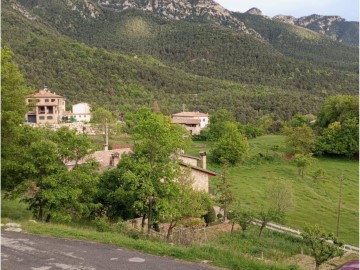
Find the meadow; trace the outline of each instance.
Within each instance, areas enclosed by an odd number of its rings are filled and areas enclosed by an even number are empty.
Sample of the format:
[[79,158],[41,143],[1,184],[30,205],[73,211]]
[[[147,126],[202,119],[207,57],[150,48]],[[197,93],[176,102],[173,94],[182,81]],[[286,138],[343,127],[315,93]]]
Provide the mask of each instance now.
[[[340,178],[343,173],[343,179],[342,197],[339,232],[339,239],[347,244],[358,246],[359,232],[359,169],[358,161],[341,158],[316,157],[316,161],[306,169],[304,177],[298,175],[297,168],[291,161],[286,159],[285,137],[280,135],[268,135],[249,140],[249,151],[247,157],[238,165],[230,168],[228,173],[236,198],[244,208],[255,211],[259,210],[267,203],[267,191],[274,180],[281,179],[288,182],[292,187],[294,198],[294,205],[287,215],[283,224],[301,231],[307,223],[320,225],[328,232],[336,232]],[[211,151],[211,142],[193,142],[192,147],[188,150],[188,154],[197,155],[200,150]],[[324,179],[314,180],[314,173],[321,168],[324,172]],[[208,162],[208,168],[221,173],[221,166]],[[210,178],[210,189],[214,190],[217,178]]]

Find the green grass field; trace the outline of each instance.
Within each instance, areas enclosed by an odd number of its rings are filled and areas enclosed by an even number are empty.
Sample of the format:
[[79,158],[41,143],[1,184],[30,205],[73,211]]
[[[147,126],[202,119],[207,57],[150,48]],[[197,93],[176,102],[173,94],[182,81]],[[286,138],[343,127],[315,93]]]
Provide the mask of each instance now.
[[[338,206],[339,180],[342,172],[344,176],[340,222],[339,239],[349,244],[358,246],[359,240],[359,166],[358,161],[334,158],[318,158],[316,162],[306,169],[304,177],[298,176],[296,167],[289,161],[285,160],[285,136],[267,135],[249,141],[249,151],[248,156],[243,163],[229,169],[229,176],[237,198],[244,207],[254,210],[260,209],[261,205],[266,204],[267,191],[273,181],[277,179],[283,179],[291,183],[294,196],[294,206],[288,214],[284,224],[301,230],[306,223],[316,223],[322,226],[329,232],[335,233],[336,229],[337,213]],[[189,154],[196,155],[201,150],[209,150],[212,144],[208,142],[194,142],[191,149],[189,149]],[[321,168],[325,171],[325,179],[315,182],[312,177],[315,171]],[[208,168],[220,172],[221,168],[209,162]],[[216,179],[212,177],[210,187],[214,187]],[[263,155],[261,159],[259,153]]]

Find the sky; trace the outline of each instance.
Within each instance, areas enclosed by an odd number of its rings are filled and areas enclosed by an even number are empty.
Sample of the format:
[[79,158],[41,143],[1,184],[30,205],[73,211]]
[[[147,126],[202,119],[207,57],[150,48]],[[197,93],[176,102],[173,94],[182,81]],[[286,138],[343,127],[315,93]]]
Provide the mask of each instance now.
[[338,15],[344,18],[348,21],[359,21],[359,0],[214,0],[230,11],[245,12],[251,8],[255,7],[261,10],[263,14],[271,17],[277,15],[290,15],[297,18],[313,14],[326,15]]

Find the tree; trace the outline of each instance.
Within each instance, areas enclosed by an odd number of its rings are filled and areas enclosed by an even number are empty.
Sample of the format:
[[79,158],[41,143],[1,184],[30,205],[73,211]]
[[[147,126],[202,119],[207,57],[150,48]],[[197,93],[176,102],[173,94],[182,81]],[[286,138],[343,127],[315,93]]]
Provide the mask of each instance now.
[[308,119],[306,117],[300,113],[296,113],[288,122],[288,126],[293,127],[300,127],[304,125],[308,125],[309,123]]
[[261,236],[263,230],[270,221],[280,221],[281,219],[280,213],[278,213],[275,209],[269,208],[267,209],[269,210],[263,210],[265,209],[260,210],[257,214],[257,218],[260,220],[260,224],[259,237]]
[[24,116],[27,111],[26,100],[26,96],[30,94],[31,90],[27,87],[24,79],[16,63],[12,60],[13,54],[9,48],[6,47],[1,49],[1,165],[1,172],[2,178],[1,185],[3,189],[12,190],[21,180],[16,176],[12,177],[10,171],[20,166],[17,161],[19,154],[23,150],[17,144],[16,146],[17,139],[23,128],[21,125],[24,121]]
[[248,143],[246,138],[239,132],[235,123],[226,122],[222,131],[223,135],[219,139],[214,145],[211,152],[211,157],[214,162],[218,163],[222,163],[226,160],[228,162],[233,165],[239,162],[244,156],[247,152],[248,148]]
[[323,130],[322,135],[317,138],[316,145],[316,151],[319,153],[331,154],[342,155],[349,157],[353,156],[359,152],[359,124],[356,118],[345,119],[342,123],[336,121],[330,124],[327,128]]
[[271,185],[268,191],[268,200],[270,204],[270,207],[276,211],[282,218],[284,218],[289,209],[293,206],[293,196],[292,189],[289,183],[286,182],[282,180],[275,180]]
[[235,219],[240,226],[243,231],[245,231],[251,223],[253,220],[253,214],[249,211],[243,211],[239,213],[239,214]]
[[95,150],[95,146],[86,134],[77,135],[75,130],[70,130],[66,127],[62,127],[52,134],[52,141],[56,142],[58,146],[58,153],[61,159],[64,163],[71,162],[75,162],[75,166],[77,166],[79,161],[90,153]]
[[227,176],[229,166],[227,162],[225,162],[223,166],[222,174],[221,175],[219,181],[216,186],[217,188],[217,201],[219,204],[220,208],[224,210],[223,220],[226,221],[228,212],[231,204],[234,202],[234,194],[232,190],[232,187],[229,181],[228,174]]
[[[21,133],[19,133],[16,142],[17,147],[22,148],[22,155],[18,156],[16,163],[6,163],[5,167],[6,179],[16,178],[18,182],[13,188],[11,192],[12,196],[21,196],[23,200],[29,204],[29,207],[33,212],[37,219],[49,221],[53,218],[60,220],[69,220],[75,215],[79,217],[88,216],[97,207],[93,202],[94,189],[97,183],[97,166],[93,163],[80,165],[70,172],[66,167],[60,153],[61,145],[53,138],[57,138],[56,133],[47,129],[37,129],[29,127],[24,127]],[[62,129],[61,134],[66,135]],[[68,151],[73,152],[74,148]],[[18,164],[15,166],[10,166],[14,164]]]
[[[137,181],[134,206],[138,214],[142,216],[144,221],[146,216],[148,216],[148,235],[152,226],[152,220],[151,215],[156,214],[155,212],[162,207],[162,198],[166,197],[171,191],[172,182],[177,178],[180,172],[180,167],[176,160],[175,154],[177,150],[186,148],[189,141],[186,130],[182,127],[177,125],[172,125],[169,118],[157,113],[151,113],[149,109],[142,108],[132,119],[131,133],[134,139],[134,153],[124,165],[124,176],[128,177]],[[155,205],[151,202],[156,201]]]
[[354,118],[358,120],[359,118],[359,100],[358,96],[340,95],[335,96],[331,96],[326,99],[321,109],[317,119],[317,125],[324,128],[328,127],[331,123],[338,122],[342,123],[344,121],[348,119]]
[[298,175],[302,176],[303,178],[305,168],[312,164],[316,159],[312,157],[312,154],[296,154],[294,157],[293,162],[298,169]]
[[171,183],[171,187],[169,190],[169,194],[165,197],[159,199],[162,201],[162,209],[159,209],[160,214],[165,221],[169,222],[169,226],[167,234],[167,240],[169,240],[171,236],[173,230],[178,224],[182,219],[194,217],[196,218],[200,217],[206,213],[208,205],[210,205],[210,198],[207,193],[202,192],[193,190],[192,185],[194,180],[191,177],[191,173],[190,169],[182,172],[180,176],[175,179],[177,180]]
[[315,135],[313,131],[310,126],[305,125],[301,125],[303,126],[299,126],[290,128],[286,128],[285,127],[284,132],[286,136],[286,142],[287,146],[291,149],[291,153],[294,154],[307,154],[311,153],[314,149],[315,145]]
[[231,227],[231,232],[233,232],[234,225],[237,223],[241,227],[242,231],[246,230],[253,220],[253,215],[250,211],[242,209],[241,208],[240,203],[236,202],[232,204],[228,213],[228,218],[231,222],[232,228]]
[[221,109],[212,114],[210,118],[210,123],[208,127],[209,129],[208,136],[210,140],[215,141],[216,141],[222,136],[224,127],[226,123],[231,122],[235,122],[235,118],[233,114],[225,109]]
[[329,234],[325,233],[323,229],[316,225],[311,226],[306,226],[303,233],[301,234],[303,238],[305,243],[310,249],[311,254],[314,258],[316,263],[315,270],[319,269],[321,264],[322,264],[328,260],[337,256],[342,256],[343,252],[340,248],[342,245],[333,234]]
[[1,49],[1,127],[2,147],[3,147],[12,140],[15,131],[20,124],[24,122],[24,116],[27,111],[26,100],[26,96],[33,92],[26,85],[25,81],[16,63],[12,60],[13,54],[9,48],[6,47]]

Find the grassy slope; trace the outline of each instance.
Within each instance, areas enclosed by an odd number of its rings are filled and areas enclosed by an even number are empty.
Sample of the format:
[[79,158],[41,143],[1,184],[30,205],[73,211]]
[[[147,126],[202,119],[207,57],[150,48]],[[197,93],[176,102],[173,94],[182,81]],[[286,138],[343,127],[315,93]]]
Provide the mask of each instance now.
[[[339,177],[343,171],[345,180],[343,186],[341,216],[339,238],[349,244],[358,245],[359,233],[359,207],[359,184],[358,179],[359,171],[358,162],[349,160],[341,159],[319,158],[318,161],[305,170],[305,175],[303,179],[297,175],[297,168],[288,161],[280,159],[270,162],[252,162],[248,161],[229,170],[229,174],[232,182],[237,199],[239,199],[243,206],[255,210],[259,209],[266,199],[266,190],[275,179],[284,179],[290,182],[293,189],[295,206],[289,213],[285,223],[287,225],[301,230],[306,223],[317,223],[324,227],[327,231],[335,233],[336,229],[339,183]],[[256,155],[260,152],[264,154],[277,155],[282,156],[285,149],[283,147],[285,137],[273,135],[259,137],[249,141],[250,147],[249,157]],[[325,171],[326,180],[322,181],[314,182],[311,176],[319,167]],[[196,155],[199,150],[205,149],[209,150],[210,143],[202,143],[196,142],[189,153]],[[222,169],[210,163],[209,168],[219,171]],[[275,151],[272,150],[275,145],[279,146],[279,149]],[[214,186],[215,181],[214,177],[210,186]]]

